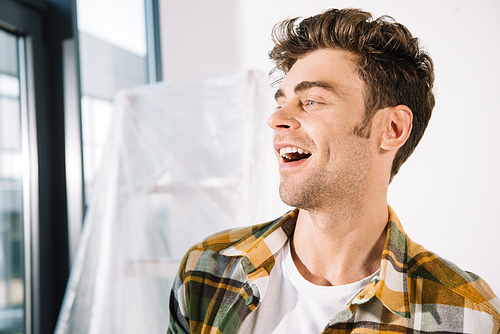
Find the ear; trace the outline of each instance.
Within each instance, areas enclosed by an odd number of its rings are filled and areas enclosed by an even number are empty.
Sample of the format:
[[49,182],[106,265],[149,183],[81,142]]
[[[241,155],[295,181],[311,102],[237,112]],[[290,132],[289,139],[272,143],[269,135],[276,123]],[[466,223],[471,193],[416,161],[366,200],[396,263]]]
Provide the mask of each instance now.
[[384,125],[380,146],[383,150],[390,151],[396,150],[403,146],[410,134],[412,127],[412,121],[413,115],[410,109],[404,105],[400,105],[389,108],[385,114],[383,123]]

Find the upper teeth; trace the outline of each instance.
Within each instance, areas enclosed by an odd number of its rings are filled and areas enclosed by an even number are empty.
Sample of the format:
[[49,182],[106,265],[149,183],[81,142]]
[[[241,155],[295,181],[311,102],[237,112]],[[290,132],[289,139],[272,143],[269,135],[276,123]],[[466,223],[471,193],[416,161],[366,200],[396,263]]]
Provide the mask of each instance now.
[[288,153],[294,153],[305,154],[309,154],[311,153],[307,151],[300,148],[294,147],[284,147],[279,150],[280,155],[282,156]]

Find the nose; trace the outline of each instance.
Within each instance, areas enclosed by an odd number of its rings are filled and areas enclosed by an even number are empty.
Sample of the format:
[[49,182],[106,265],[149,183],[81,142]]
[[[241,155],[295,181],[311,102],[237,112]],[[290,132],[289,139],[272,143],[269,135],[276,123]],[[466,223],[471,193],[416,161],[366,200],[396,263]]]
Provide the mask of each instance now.
[[288,129],[292,130],[296,129],[300,127],[300,123],[297,119],[292,111],[290,106],[284,105],[277,110],[269,117],[267,122],[268,126],[275,130],[281,130]]

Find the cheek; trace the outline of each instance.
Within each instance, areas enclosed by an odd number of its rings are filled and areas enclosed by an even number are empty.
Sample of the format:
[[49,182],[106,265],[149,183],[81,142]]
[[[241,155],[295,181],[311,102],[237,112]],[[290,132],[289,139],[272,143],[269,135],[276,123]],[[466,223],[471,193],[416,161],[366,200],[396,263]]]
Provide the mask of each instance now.
[[366,139],[351,135],[346,135],[342,137],[336,136],[332,137],[328,146],[328,153],[329,159],[333,161],[337,165],[341,165],[345,166],[350,165],[358,165],[364,162],[371,160],[371,143]]
[[325,160],[334,161],[355,159],[355,155],[367,145],[366,140],[357,136],[352,133],[352,124],[346,124],[340,120],[333,120],[325,118],[321,119],[315,119],[314,123],[312,122],[303,127],[306,132],[311,134],[310,137]]

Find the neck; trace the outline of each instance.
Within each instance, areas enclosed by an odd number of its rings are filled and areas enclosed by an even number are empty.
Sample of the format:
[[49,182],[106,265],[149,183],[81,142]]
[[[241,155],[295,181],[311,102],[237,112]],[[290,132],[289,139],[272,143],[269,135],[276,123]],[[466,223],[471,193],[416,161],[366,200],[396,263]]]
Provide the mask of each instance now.
[[[342,204],[332,205],[323,210],[299,211],[296,228],[292,240],[291,249],[293,259],[300,273],[309,281],[318,285],[343,285],[358,281],[372,274],[379,268],[386,237],[386,228],[388,217],[388,212],[386,200],[375,203],[359,203],[348,206]],[[372,198],[386,198],[380,196]]]

